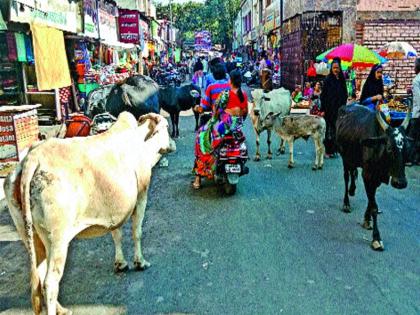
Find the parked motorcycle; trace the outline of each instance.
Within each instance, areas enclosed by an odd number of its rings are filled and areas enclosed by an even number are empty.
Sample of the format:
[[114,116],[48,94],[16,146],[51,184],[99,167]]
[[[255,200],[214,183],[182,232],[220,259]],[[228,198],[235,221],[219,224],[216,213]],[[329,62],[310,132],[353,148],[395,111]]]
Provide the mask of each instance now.
[[218,152],[218,156],[216,165],[216,170],[214,178],[216,183],[222,187],[226,195],[234,195],[236,191],[238,182],[240,177],[249,173],[249,168],[244,165],[248,159],[248,153],[245,141],[245,137],[240,133],[237,133],[225,136]]
[[244,80],[248,87],[249,86],[255,85],[259,86],[260,84],[260,78],[258,69],[255,69],[251,72],[249,69],[244,75]]

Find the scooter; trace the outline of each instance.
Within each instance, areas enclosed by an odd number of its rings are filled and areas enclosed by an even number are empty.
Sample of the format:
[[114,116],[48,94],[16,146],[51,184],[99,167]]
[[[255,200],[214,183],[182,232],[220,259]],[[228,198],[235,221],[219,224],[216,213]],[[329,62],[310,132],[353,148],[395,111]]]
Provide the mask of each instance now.
[[249,168],[244,165],[248,159],[248,151],[245,142],[245,138],[242,133],[233,133],[235,134],[225,136],[219,150],[216,165],[216,170],[214,178],[216,184],[220,185],[223,189],[226,195],[233,195],[235,194],[240,177],[249,173]]

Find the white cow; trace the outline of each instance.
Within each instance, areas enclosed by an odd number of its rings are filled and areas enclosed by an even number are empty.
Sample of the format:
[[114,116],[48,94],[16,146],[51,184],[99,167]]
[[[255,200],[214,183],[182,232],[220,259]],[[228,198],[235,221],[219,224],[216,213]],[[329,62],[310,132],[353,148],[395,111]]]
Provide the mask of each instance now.
[[164,153],[176,150],[174,142],[169,138],[167,121],[161,115],[151,114],[140,117],[139,124],[131,113],[123,112],[110,130],[100,135],[84,138],[58,139],[50,139],[32,148],[26,157],[8,177],[4,185],[5,192],[10,212],[17,229],[29,253],[31,265],[31,284],[33,309],[35,314],[41,314],[43,296],[47,309],[47,314],[70,314],[68,310],[61,307],[57,300],[59,289],[59,282],[62,277],[69,244],[74,238],[99,237],[111,231],[115,246],[115,270],[124,271],[129,267],[123,255],[121,242],[122,236],[121,226],[131,217],[134,243],[134,267],[138,270],[143,270],[151,265],[142,256],[141,245],[142,223],[146,206],[152,168]]
[[315,145],[315,161],[312,167],[313,170],[322,169],[324,162],[324,151],[325,151],[323,143],[325,137],[326,123],[322,117],[311,115],[295,115],[281,116],[278,114],[267,117],[264,123],[268,128],[273,128],[277,134],[281,137],[281,139],[287,142],[289,146],[289,157],[288,168],[294,168],[293,145],[295,140],[303,137],[306,141],[310,137],[312,137]]
[[[280,88],[266,93],[261,89],[257,89],[251,92],[254,100],[253,108],[249,111],[256,136],[256,152],[255,161],[259,161],[261,157],[259,147],[260,143],[259,138],[261,133],[265,130],[267,130],[268,159],[272,159],[271,144],[271,137],[272,127],[265,124],[266,120],[274,115],[279,115],[284,116],[290,114],[291,104],[291,95],[289,91],[283,88]],[[284,143],[282,139],[281,144],[281,149],[284,153]]]

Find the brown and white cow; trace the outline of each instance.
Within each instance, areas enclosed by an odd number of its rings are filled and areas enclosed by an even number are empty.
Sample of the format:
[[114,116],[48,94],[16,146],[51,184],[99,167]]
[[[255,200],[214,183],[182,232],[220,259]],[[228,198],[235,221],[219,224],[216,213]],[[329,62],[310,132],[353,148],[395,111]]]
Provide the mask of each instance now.
[[[265,130],[267,131],[267,139],[268,151],[267,158],[272,159],[271,144],[271,138],[272,126],[265,124],[266,120],[275,115],[279,115],[284,116],[290,114],[291,104],[291,99],[290,92],[284,88],[280,88],[266,93],[261,89],[256,89],[251,92],[254,101],[252,106],[249,111],[251,120],[253,125],[256,136],[256,155],[254,159],[255,161],[259,161],[261,159],[259,146],[260,144],[259,138],[261,133]],[[281,147],[284,152],[284,145],[282,139]]]
[[293,145],[295,140],[303,137],[306,141],[310,137],[312,137],[314,141],[316,154],[315,158],[315,162],[312,168],[313,170],[322,169],[324,162],[324,148],[323,141],[325,137],[326,125],[325,121],[322,117],[311,115],[290,115],[282,117],[278,114],[267,117],[264,122],[264,125],[268,126],[274,129],[277,134],[281,137],[281,139],[287,142],[289,147],[289,157],[288,168],[294,168]]
[[5,182],[4,187],[9,209],[15,225],[29,253],[31,265],[31,284],[33,312],[40,315],[43,296],[47,309],[47,315],[71,313],[59,305],[57,298],[59,290],[59,283],[62,277],[69,244],[75,237],[82,238],[98,237],[111,231],[115,246],[115,271],[123,271],[129,268],[123,254],[121,242],[122,236],[121,226],[131,217],[134,243],[134,266],[136,270],[143,270],[151,265],[142,256],[141,245],[142,223],[145,211],[152,167],[157,163],[162,154],[175,150],[175,143],[169,138],[167,121],[161,115],[149,114],[141,117],[138,123],[132,114],[123,111],[111,129],[102,134],[85,138],[57,139],[50,139],[32,148],[26,157],[8,177]]

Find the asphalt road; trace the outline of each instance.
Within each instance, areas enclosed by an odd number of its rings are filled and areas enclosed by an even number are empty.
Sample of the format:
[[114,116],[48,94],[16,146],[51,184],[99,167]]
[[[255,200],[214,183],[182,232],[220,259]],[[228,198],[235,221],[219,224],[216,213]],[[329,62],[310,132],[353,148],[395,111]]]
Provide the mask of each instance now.
[[[118,275],[113,273],[113,243],[110,235],[97,239],[73,241],[60,289],[60,301],[78,314],[166,314],[170,313],[211,314],[420,314],[420,166],[406,169],[409,184],[408,189],[398,191],[388,186],[381,186],[377,194],[378,205],[384,213],[379,216],[379,226],[385,246],[385,252],[375,252],[370,249],[371,232],[359,227],[367,204],[362,182],[359,177],[356,197],[352,198],[353,213],[347,214],[340,211],[343,194],[341,159],[327,160],[323,171],[310,170],[314,157],[313,141],[298,140],[295,146],[296,169],[288,170],[286,156],[275,157],[272,161],[249,162],[250,174],[241,178],[236,195],[232,197],[223,197],[211,182],[205,182],[202,191],[193,191],[190,186],[193,157],[193,117],[182,117],[180,124],[181,137],[177,142],[177,152],[168,156],[169,167],[157,167],[154,172],[144,224],[143,249],[146,258],[153,266],[142,273],[131,271]],[[12,223],[7,211],[0,211],[0,230],[6,231],[0,244],[0,314],[29,314],[30,304],[28,257],[20,241],[6,241]],[[133,256],[130,224],[124,226],[125,237],[124,246],[127,258],[131,262]],[[248,119],[245,129],[251,157],[255,152],[255,139]],[[267,152],[263,143],[261,152]],[[276,137],[274,144],[277,149],[278,141]]]

